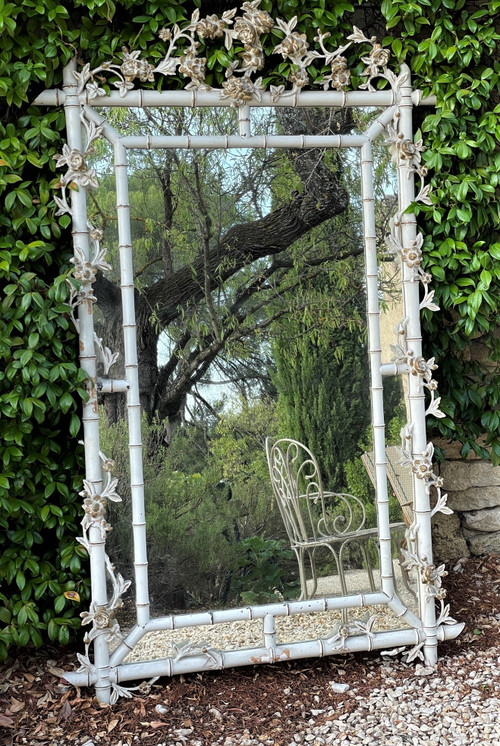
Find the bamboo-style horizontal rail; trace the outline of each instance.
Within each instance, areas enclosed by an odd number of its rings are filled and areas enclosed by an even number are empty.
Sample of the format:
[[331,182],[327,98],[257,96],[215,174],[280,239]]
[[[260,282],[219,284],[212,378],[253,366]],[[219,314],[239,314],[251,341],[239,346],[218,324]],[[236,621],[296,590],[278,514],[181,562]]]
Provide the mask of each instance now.
[[126,149],[228,149],[275,148],[298,149],[325,148],[359,148],[370,139],[365,135],[266,135],[244,136],[236,135],[214,136],[126,136],[119,139]]
[[[270,647],[263,647],[218,652],[220,660],[219,665],[202,655],[190,655],[177,660],[170,658],[144,662],[123,664],[118,667],[109,669],[109,680],[113,683],[163,676],[170,676],[210,669],[216,670],[260,663],[271,663],[313,657],[322,657],[339,653],[339,639],[323,639],[280,644]],[[376,633],[369,636],[363,634],[347,637],[344,644],[350,652],[356,652],[417,645],[425,639],[421,630],[413,629],[403,629],[394,631]],[[96,676],[90,671],[66,672],[63,677],[70,683],[76,686],[90,686],[96,683]],[[463,628],[463,623],[440,626],[437,633],[438,640],[442,641],[456,638]]]
[[[137,108],[170,106],[175,107],[220,107],[225,108],[234,106],[232,99],[221,99],[222,90],[216,89],[211,91],[182,90],[172,91],[133,90],[122,96],[116,91],[112,91],[106,96],[101,96],[90,99],[86,92],[79,95],[80,103],[100,107],[118,107]],[[360,91],[341,92],[337,91],[304,91],[297,95],[283,96],[274,101],[270,92],[262,92],[260,102],[255,99],[247,103],[250,108],[289,107],[305,108],[316,106],[331,108],[354,108],[363,106],[386,107],[394,105],[398,100],[393,90],[372,92]],[[65,92],[56,88],[41,92],[33,103],[40,106],[63,106],[65,101]],[[412,99],[413,105],[436,105],[436,96],[422,97],[419,90],[413,92]]]
[[128,391],[130,387],[130,382],[126,380],[117,379],[101,378],[97,378],[97,389],[99,393],[105,394],[120,393]]

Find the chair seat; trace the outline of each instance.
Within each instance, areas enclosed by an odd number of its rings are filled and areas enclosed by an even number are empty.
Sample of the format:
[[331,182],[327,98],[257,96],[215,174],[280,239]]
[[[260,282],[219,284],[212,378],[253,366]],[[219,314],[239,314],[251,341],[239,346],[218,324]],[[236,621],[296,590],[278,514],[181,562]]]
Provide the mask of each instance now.
[[[378,528],[374,528],[362,529],[354,532],[350,532],[345,534],[335,535],[318,536],[316,539],[309,539],[302,541],[291,540],[291,546],[302,547],[317,547],[325,544],[338,543],[342,543],[347,540],[367,538],[378,535]],[[396,523],[390,524],[391,533],[399,530],[404,531],[407,525],[403,522]]]

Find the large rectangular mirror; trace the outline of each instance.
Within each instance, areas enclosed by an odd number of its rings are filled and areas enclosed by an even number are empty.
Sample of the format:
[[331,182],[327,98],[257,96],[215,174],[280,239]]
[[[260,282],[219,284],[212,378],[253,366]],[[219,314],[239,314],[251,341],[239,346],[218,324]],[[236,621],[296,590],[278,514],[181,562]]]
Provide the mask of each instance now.
[[[59,207],[72,216],[75,253],[71,297],[90,394],[83,414],[86,470],[82,543],[91,555],[92,604],[83,621],[91,625],[79,671],[66,675],[75,684],[94,685],[102,702],[130,693],[121,682],[199,670],[372,649],[407,648],[406,655],[435,663],[437,642],[460,632],[443,601],[442,568],[432,565],[430,515],[447,507],[425,435],[425,411],[440,415],[432,361],[421,356],[420,309],[434,309],[430,278],[421,269],[421,244],[411,203],[429,200],[419,143],[412,143],[411,112],[415,97],[405,70],[396,78],[380,55],[367,68],[367,91],[282,92],[243,94],[238,86],[221,91],[131,92],[125,76],[121,92],[105,96],[88,70],[66,69],[64,94],[69,139],[58,165],[67,167]],[[378,74],[390,82],[390,91],[375,91],[370,82]],[[378,46],[355,30],[353,41]]]

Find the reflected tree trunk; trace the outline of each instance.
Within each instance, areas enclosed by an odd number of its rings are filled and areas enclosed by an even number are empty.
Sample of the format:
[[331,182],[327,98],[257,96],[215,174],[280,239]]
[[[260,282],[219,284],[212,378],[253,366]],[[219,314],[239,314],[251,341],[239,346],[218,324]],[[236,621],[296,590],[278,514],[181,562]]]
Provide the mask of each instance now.
[[[165,231],[165,243],[157,252],[162,270],[157,279],[135,294],[141,406],[150,420],[156,415],[162,420],[168,420],[170,432],[181,419],[187,394],[207,372],[211,364],[231,342],[242,340],[261,328],[269,328],[273,321],[285,312],[283,308],[268,315],[262,310],[281,292],[282,285],[294,266],[287,249],[312,229],[346,210],[349,201],[337,161],[326,165],[323,151],[313,150],[288,153],[291,163],[302,184],[302,190],[293,192],[286,204],[281,204],[260,219],[233,225],[220,235],[216,235],[204,202],[201,184],[194,183],[192,187],[196,213],[199,217],[199,249],[192,262],[177,266],[173,258],[175,247],[170,245],[169,230]],[[110,349],[120,352],[120,358],[111,371],[114,378],[124,376],[123,361],[120,289],[100,273],[94,286],[100,317],[99,335]],[[280,111],[279,121],[283,131],[292,134],[310,133],[347,132],[351,125],[349,114],[293,109]],[[164,169],[156,169],[163,198],[164,219],[167,230],[172,224],[176,196],[173,192],[172,175],[175,164],[169,152]],[[159,366],[157,356],[158,341],[162,330],[175,324],[175,343],[166,362]],[[109,422],[114,422],[124,415],[124,396],[105,396]],[[195,332],[185,320],[200,308],[208,321],[202,332]],[[306,271],[317,271],[322,262],[334,259],[330,253],[320,259],[313,257]],[[249,280],[248,271],[239,283],[242,270],[251,268],[257,262],[258,270]],[[228,299],[215,309],[212,298],[215,293]],[[231,283],[231,293],[226,292],[227,283]],[[358,253],[359,247],[353,246],[353,252]]]

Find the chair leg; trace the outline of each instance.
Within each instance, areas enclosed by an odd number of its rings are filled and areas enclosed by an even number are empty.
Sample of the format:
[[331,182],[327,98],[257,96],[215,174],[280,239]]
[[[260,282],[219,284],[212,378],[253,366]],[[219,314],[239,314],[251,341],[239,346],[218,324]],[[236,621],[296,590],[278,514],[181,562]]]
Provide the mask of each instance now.
[[308,598],[313,598],[316,592],[318,583],[316,570],[315,559],[315,547],[311,550],[313,551],[307,550],[308,553],[312,576],[312,589],[308,594]]
[[340,548],[338,556],[332,546],[331,550],[336,559],[340,584],[343,597],[344,596],[348,596],[348,591],[345,576],[343,564],[343,559],[342,555],[347,543],[348,542],[344,541]]
[[369,540],[363,540],[361,547],[362,551],[366,564],[368,578],[371,591],[375,593],[376,589],[372,568],[369,555]]
[[[342,554],[345,543],[341,545],[338,555],[332,545],[327,545],[333,556],[334,556],[337,567],[339,581],[341,589],[341,594],[346,597],[348,594],[342,560]],[[343,625],[347,625],[349,620],[348,615],[348,609],[341,609],[341,619]]]
[[308,599],[307,583],[304,565],[304,551],[302,548],[298,548],[294,547],[294,551],[296,555],[297,560],[299,569],[299,575],[301,591],[301,594],[298,600],[300,601]]
[[[402,566],[402,560],[401,547],[400,543],[396,540],[396,546],[398,558],[398,562],[402,581],[405,588],[414,599],[418,602],[418,597],[414,590],[410,586],[409,574],[407,568]],[[395,569],[394,571],[394,579],[395,577]]]

